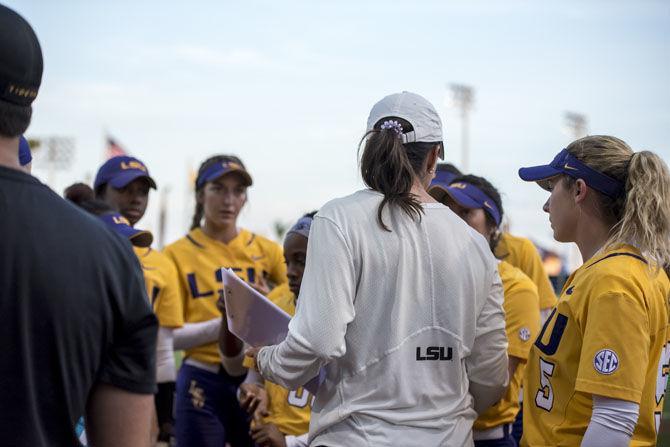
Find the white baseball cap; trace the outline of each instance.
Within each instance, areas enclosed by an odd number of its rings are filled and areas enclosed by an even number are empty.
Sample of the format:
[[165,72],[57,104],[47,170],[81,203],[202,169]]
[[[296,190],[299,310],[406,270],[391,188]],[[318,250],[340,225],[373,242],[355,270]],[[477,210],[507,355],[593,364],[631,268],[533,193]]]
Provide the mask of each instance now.
[[[441,120],[433,105],[419,94],[404,91],[400,93],[392,94],[383,98],[373,106],[367,121],[367,132],[371,131],[378,122],[384,118],[398,117],[404,119],[412,125],[413,131],[401,134],[403,143],[421,142],[442,143],[443,139]],[[441,144],[439,157],[444,159],[444,145]]]

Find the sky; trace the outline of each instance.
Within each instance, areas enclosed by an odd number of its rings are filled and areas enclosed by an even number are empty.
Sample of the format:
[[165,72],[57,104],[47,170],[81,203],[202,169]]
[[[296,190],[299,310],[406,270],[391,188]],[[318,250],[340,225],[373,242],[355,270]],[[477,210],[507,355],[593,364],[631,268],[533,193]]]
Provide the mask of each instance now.
[[91,180],[104,158],[105,136],[110,134],[130,153],[145,162],[160,188],[151,194],[148,215],[137,225],[155,231],[160,194],[166,194],[168,205],[167,242],[184,235],[194,209],[188,174],[212,154],[228,153],[240,156],[255,180],[239,224],[273,238],[273,221],[288,223],[334,198],[347,195],[363,187],[358,170],[357,150],[371,105],[387,94],[408,90],[423,95],[435,105],[443,119],[447,162],[461,164],[461,117],[450,99],[449,84],[462,83],[475,89],[474,107],[470,114],[470,172],[487,177],[503,194],[503,205],[512,231],[563,252],[566,248],[553,242],[548,220],[541,208],[548,193],[518,179],[516,172],[520,166],[546,163],[573,139],[564,122],[566,110],[586,115],[588,133],[618,135],[636,150],[651,149],[670,162],[670,1],[419,1],[411,2],[344,0],[333,2],[301,1],[85,1],[1,0],[27,18],[37,32],[44,54],[44,76],[28,137],[72,137],[76,152],[70,168],[50,174],[37,152],[34,173],[58,192],[75,181]]

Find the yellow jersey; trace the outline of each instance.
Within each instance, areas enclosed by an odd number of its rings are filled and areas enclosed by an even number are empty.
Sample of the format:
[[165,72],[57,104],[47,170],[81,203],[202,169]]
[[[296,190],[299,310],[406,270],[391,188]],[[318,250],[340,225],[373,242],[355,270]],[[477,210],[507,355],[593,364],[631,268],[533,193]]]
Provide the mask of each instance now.
[[[269,416],[264,419],[264,423],[273,423],[284,435],[301,435],[309,431],[311,407],[314,396],[302,388],[294,391],[289,390],[266,380],[264,386],[268,395],[268,408]],[[267,297],[290,315],[295,315],[295,296],[290,290],[286,283],[274,289]]]
[[526,361],[532,345],[540,330],[540,305],[536,286],[522,271],[504,261],[500,261],[498,268],[504,291],[503,307],[505,312],[506,330],[508,341],[508,355],[521,359],[510,382],[506,393],[498,403],[479,416],[474,425],[474,430],[487,430],[508,423],[513,423],[520,408],[519,399],[519,392],[523,377]]
[[[222,317],[216,303],[223,291],[221,268],[232,268],[242,280],[254,285],[262,277],[277,285],[288,283],[282,249],[279,245],[263,237],[241,229],[236,237],[227,244],[213,239],[204,234],[202,229],[198,228],[191,231],[184,237],[166,247],[164,252],[174,263],[177,269],[182,300],[184,322],[191,323],[206,321]],[[216,342],[185,350],[185,357],[219,366],[221,360],[219,350]]]
[[636,249],[628,245],[596,255],[571,275],[565,285],[558,303],[531,349],[524,379],[523,446],[578,446],[589,424],[592,412],[592,394],[638,403],[640,407],[639,417],[630,446],[655,446],[668,371],[668,296],[670,292],[670,282],[664,271],[649,266]]
[[159,321],[160,326],[174,328],[183,327],[183,319],[182,302],[176,268],[170,259],[162,253],[151,248],[133,247],[135,253],[142,267],[147,294],[155,314]]
[[541,309],[551,309],[556,305],[557,301],[556,295],[543,266],[540,256],[536,248],[532,242],[525,238],[514,236],[508,233],[503,233],[497,246],[494,253],[496,257],[518,268],[530,278],[536,286],[538,291]]

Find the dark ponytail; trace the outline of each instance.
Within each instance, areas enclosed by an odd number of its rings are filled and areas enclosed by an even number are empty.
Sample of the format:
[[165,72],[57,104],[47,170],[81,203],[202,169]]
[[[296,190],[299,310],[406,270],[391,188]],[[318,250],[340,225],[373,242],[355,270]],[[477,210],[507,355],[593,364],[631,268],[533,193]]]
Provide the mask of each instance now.
[[64,190],[64,197],[68,200],[89,213],[97,216],[113,212],[115,211],[109,204],[96,198],[94,190],[84,183],[74,183]]
[[[237,156],[229,155],[215,155],[205,160],[200,166],[195,180],[197,184],[197,178],[208,168],[216,163],[233,162],[238,164],[246,169],[242,161]],[[197,198],[204,188],[204,184],[200,187],[196,186],[195,190],[196,200],[195,208],[190,229],[191,230],[199,228],[204,214],[204,207]]]
[[383,221],[382,213],[385,205],[397,206],[409,216],[421,220],[423,209],[419,200],[410,192],[416,177],[422,175],[421,171],[426,158],[437,143],[413,143],[403,144],[400,136],[394,128],[384,129],[379,128],[383,121],[392,120],[399,122],[402,127],[404,134],[413,130],[410,123],[403,119],[395,117],[385,117],[375,124],[374,129],[368,132],[361,141],[358,149],[366,141],[360,161],[361,174],[364,182],[370,189],[383,193],[384,197],[378,208],[377,217],[378,223],[384,231],[391,231]]

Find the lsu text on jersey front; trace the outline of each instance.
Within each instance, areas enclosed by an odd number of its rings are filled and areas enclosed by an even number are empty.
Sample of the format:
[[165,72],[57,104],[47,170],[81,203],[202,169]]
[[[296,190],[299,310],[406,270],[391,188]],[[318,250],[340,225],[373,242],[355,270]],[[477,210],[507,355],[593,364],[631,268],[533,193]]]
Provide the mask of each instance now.
[[[286,270],[282,249],[279,245],[263,237],[241,229],[236,237],[227,244],[213,239],[204,234],[198,227],[165,248],[165,253],[174,263],[177,269],[183,302],[184,322],[189,323],[206,321],[222,317],[216,303],[223,292],[221,268],[231,268],[243,280],[250,284],[256,284],[263,278],[275,285],[287,284]],[[220,356],[216,341],[211,343],[186,350],[186,356],[198,361],[219,365]]]
[[161,326],[165,327],[176,328],[183,326],[182,300],[180,293],[179,281],[176,268],[172,262],[166,255],[151,248],[133,247],[142,268],[148,297]]
[[545,324],[530,353],[524,381],[524,431],[522,445],[533,446],[579,445],[590,421],[592,410],[592,396],[596,395],[638,403],[640,407],[640,413],[630,446],[655,446],[667,377],[668,303],[670,284],[664,271],[648,265],[636,249],[628,245],[598,254],[573,273],[566,283],[557,306]]
[[[302,388],[292,391],[266,380],[264,386],[268,395],[268,409],[269,415],[263,422],[275,424],[279,430],[286,435],[301,435],[308,432],[312,403],[315,397]],[[295,296],[290,290],[287,283],[276,288],[267,297],[290,315],[295,315]]]
[[498,267],[504,291],[504,298],[503,307],[505,312],[506,332],[508,340],[508,355],[520,359],[514,375],[510,379],[510,383],[506,393],[498,403],[479,416],[474,425],[474,430],[487,430],[505,424],[513,423],[520,408],[519,399],[519,392],[527,359],[532,345],[540,330],[540,307],[537,289],[533,281],[519,269],[501,260]]
[[533,243],[528,239],[512,235],[508,233],[503,233],[495,249],[495,253],[496,257],[506,262],[519,269],[531,279],[537,288],[539,296],[541,309],[551,309],[556,305],[557,301],[556,295],[543,266],[541,258]]

